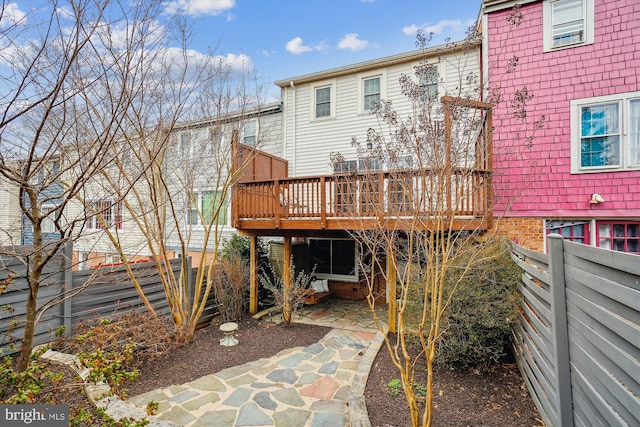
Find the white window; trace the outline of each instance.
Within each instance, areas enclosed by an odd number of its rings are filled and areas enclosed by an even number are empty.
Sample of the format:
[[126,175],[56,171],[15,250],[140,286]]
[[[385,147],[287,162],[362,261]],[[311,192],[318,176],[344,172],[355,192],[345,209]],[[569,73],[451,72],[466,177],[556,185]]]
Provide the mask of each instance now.
[[223,138],[223,134],[222,129],[218,127],[219,128],[214,128],[209,130],[209,137],[204,143],[204,153],[209,156],[214,156],[222,143]]
[[558,49],[593,43],[594,23],[594,4],[593,0],[557,0],[555,1],[545,1],[543,6],[544,16],[544,51],[546,52]]
[[351,173],[356,172],[358,164],[357,160],[344,160],[342,161],[337,161],[332,164],[333,169],[335,174]]
[[355,241],[351,239],[309,239],[309,250],[311,265],[315,270],[315,275],[321,279],[329,279],[351,281],[358,281],[357,256],[357,251]]
[[105,262],[106,260],[106,264],[118,264],[122,263],[122,260],[120,255],[118,254],[107,254],[106,257]]
[[81,270],[85,270],[89,268],[89,253],[87,252],[79,252],[78,260],[79,259],[78,265],[78,269]]
[[54,223],[56,213],[54,212],[56,207],[55,205],[49,204],[43,204],[41,208],[41,214],[43,218],[41,225],[41,229],[42,233],[47,234],[55,233],[56,229],[55,222]]
[[423,102],[427,102],[436,100],[438,95],[438,88],[439,78],[437,65],[427,65],[425,66],[421,66],[418,70],[418,82],[420,89],[420,98]]
[[329,85],[328,87],[316,88],[315,91],[315,117],[318,118],[327,117],[331,116],[331,88]]
[[572,146],[571,169],[572,173],[596,172],[603,171],[634,169],[640,168],[640,92],[630,93],[571,101],[571,130]]
[[243,126],[243,144],[255,147],[257,140],[257,121],[250,121]]
[[367,78],[363,80],[363,92],[364,96],[363,101],[363,109],[367,111],[371,110],[374,106],[380,102],[381,98],[381,78],[379,77]]
[[191,151],[191,135],[190,131],[185,131],[181,133],[180,134],[180,153],[183,157],[187,157],[190,155]]
[[110,228],[123,229],[123,206],[121,202],[116,202],[112,200],[100,200],[94,201],[86,202],[85,211],[85,225],[87,229],[101,229]]
[[640,222],[636,221],[597,221],[598,245],[601,248],[630,253],[640,253]]
[[366,157],[358,159],[358,171],[365,172],[374,172],[383,170],[383,162],[380,158],[372,157]]
[[208,225],[212,223],[214,215],[218,212],[215,223],[219,225],[227,225],[227,220],[228,200],[222,200],[222,191],[204,191],[193,193],[186,213],[187,225],[196,226]]

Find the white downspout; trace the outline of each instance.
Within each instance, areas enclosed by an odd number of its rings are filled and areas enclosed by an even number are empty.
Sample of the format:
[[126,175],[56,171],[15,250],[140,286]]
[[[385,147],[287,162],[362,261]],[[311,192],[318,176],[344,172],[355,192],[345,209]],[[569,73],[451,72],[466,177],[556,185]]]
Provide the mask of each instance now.
[[293,81],[291,81],[290,86],[293,91],[292,114],[293,112],[292,127],[292,159],[293,159],[291,168],[292,176],[297,176],[296,169],[297,160],[296,153],[296,118],[297,114],[296,107],[296,89]]

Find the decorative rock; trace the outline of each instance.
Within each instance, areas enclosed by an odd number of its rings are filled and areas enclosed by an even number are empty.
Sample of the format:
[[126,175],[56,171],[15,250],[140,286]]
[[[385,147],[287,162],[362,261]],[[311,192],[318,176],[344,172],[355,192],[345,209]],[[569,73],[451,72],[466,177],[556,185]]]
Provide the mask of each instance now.
[[224,338],[220,339],[220,344],[227,347],[236,345],[240,342],[232,335],[238,328],[237,323],[233,322],[224,323],[220,326],[220,330],[225,334]]

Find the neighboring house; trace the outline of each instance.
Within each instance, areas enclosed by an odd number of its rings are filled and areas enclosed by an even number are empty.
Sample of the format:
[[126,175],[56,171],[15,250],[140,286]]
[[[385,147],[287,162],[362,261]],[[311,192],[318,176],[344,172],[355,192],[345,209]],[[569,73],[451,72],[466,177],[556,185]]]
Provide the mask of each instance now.
[[276,155],[280,155],[282,132],[282,105],[278,102],[246,110],[233,112],[213,119],[179,123],[172,130],[170,136],[170,149],[163,166],[169,179],[171,196],[177,213],[175,220],[170,219],[166,234],[168,249],[174,251],[175,257],[181,253],[181,239],[186,244],[187,255],[192,257],[192,263],[196,266],[201,257],[205,238],[205,225],[211,221],[214,209],[221,208],[209,238],[206,251],[212,254],[216,238],[220,242],[231,237],[236,231],[231,225],[230,204],[231,191],[230,174],[232,163],[232,140],[235,136],[238,142]]
[[21,244],[22,233],[21,218],[21,213],[19,201],[18,187],[4,180],[0,180],[0,247],[13,247]]
[[[484,0],[482,21],[485,67],[489,90],[500,94],[501,98],[494,110],[494,177],[496,216],[505,215],[500,223],[525,245],[538,250],[545,250],[545,236],[552,232],[562,234],[565,238],[598,247],[640,254],[640,6],[637,0],[594,0],[518,1]],[[524,99],[526,116],[517,107]],[[513,5],[520,4],[514,13]]]
[[[56,156],[50,159],[38,169],[37,177],[30,183],[36,188],[38,188],[38,198],[40,205],[41,214],[46,215],[41,224],[42,238],[44,242],[50,242],[60,239],[60,235],[53,220],[58,213],[58,207],[62,201],[61,199],[64,189],[60,180],[60,158]],[[33,224],[22,211],[21,238],[21,245],[33,245]],[[30,209],[30,203],[26,194],[22,194],[23,202],[26,209]]]

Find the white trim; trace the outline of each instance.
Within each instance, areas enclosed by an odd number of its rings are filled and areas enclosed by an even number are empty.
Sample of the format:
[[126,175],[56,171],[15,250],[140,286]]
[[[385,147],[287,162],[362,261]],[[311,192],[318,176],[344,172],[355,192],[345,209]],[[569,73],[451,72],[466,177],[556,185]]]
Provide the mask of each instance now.
[[[322,121],[334,119],[336,118],[336,103],[337,95],[336,82],[335,78],[330,80],[326,80],[312,84],[310,88],[311,89],[310,100],[310,121]],[[330,88],[330,112],[328,116],[316,117],[316,101],[317,89]]]
[[584,21],[583,30],[584,32],[582,41],[563,45],[555,47],[553,45],[553,35],[552,12],[553,4],[569,0],[556,0],[550,1],[548,0],[543,2],[543,52],[549,52],[571,48],[579,46],[594,44],[594,0],[583,0]]
[[[311,240],[336,241],[349,241],[353,242],[354,248],[354,275],[347,275],[327,273],[322,273],[314,272],[314,276],[320,279],[326,279],[340,281],[357,283],[359,281],[358,250],[358,246],[357,242],[353,239],[347,238],[331,238],[309,237],[309,253],[311,256],[311,247],[310,242]],[[311,262],[310,268],[314,269],[315,265]],[[331,258],[330,260],[330,265],[333,265]]]
[[56,233],[55,218],[55,213],[52,212],[56,209],[57,205],[52,203],[45,203],[41,205],[41,214],[45,214],[45,209],[48,209],[47,215],[43,217],[41,224],[41,230],[43,234],[51,234]]
[[371,110],[364,110],[364,82],[371,79],[378,78],[380,79],[380,101],[387,99],[387,76],[386,70],[380,70],[379,72],[371,73],[362,73],[357,76],[358,80],[358,114],[370,114]]
[[[628,110],[630,101],[636,99],[640,99],[640,91],[626,93],[573,100],[570,101],[570,129],[571,151],[571,173],[576,174],[631,170],[636,170],[640,169],[640,164],[630,164],[629,160],[631,155],[630,151],[629,130],[630,126]],[[587,106],[608,104],[617,102],[619,106],[619,126],[620,142],[619,165],[612,166],[590,167],[585,168],[581,167],[581,108]]]

